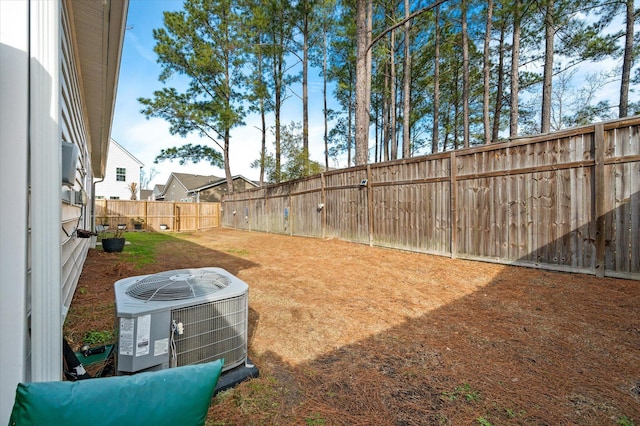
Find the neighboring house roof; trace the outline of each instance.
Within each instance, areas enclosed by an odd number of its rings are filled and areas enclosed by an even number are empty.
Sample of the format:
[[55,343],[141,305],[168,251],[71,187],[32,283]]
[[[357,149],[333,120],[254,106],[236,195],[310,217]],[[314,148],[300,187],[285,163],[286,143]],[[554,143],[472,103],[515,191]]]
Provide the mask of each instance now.
[[140,167],[144,167],[144,164],[133,155],[126,149],[121,145],[117,143],[114,139],[111,139],[111,143],[115,144],[118,147],[128,156],[134,161],[138,163]]
[[192,191],[202,187],[223,181],[227,179],[212,175],[206,176],[200,175],[196,175],[184,173],[172,173],[172,176],[188,191]]
[[[227,183],[226,182],[226,178],[212,175],[197,175],[185,173],[180,173],[172,172],[165,185],[156,185],[156,188],[163,187],[161,192],[156,192],[155,187],[154,190],[157,199],[165,195],[167,189],[172,179],[179,183],[188,192],[196,192]],[[234,181],[239,180],[243,180],[255,187],[259,185],[252,181],[241,175],[237,175],[232,177]]]
[[[199,187],[191,189],[191,191],[200,191],[220,185],[226,183],[226,178],[221,178],[217,181],[209,183]],[[241,180],[242,180],[246,182],[255,187],[259,186],[258,185],[257,183],[248,179],[241,175],[236,175],[232,177],[234,181]]]

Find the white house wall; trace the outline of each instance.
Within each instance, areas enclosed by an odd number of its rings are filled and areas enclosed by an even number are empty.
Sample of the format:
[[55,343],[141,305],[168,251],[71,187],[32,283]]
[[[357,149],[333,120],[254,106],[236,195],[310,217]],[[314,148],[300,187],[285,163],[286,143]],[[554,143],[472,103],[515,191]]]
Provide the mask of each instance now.
[[[103,182],[96,183],[95,188],[95,196],[107,199],[116,199],[127,200],[131,199],[131,193],[128,186],[134,181],[137,185],[136,198],[139,199],[140,181],[140,169],[143,165],[139,161],[117,143],[111,140],[108,154],[106,166],[105,178]],[[116,181],[116,168],[125,168],[125,181]]]
[[14,397],[16,384],[25,379],[28,367],[27,360],[30,346],[27,337],[27,293],[30,283],[28,247],[28,134],[29,82],[28,78],[29,64],[29,3],[0,1],[0,63],[2,67],[0,74],[0,194],[4,198],[0,205],[0,284],[0,323],[12,325],[0,328],[0,379],[0,424],[7,424]]
[[61,247],[57,231],[61,223],[61,180],[60,83],[60,31],[62,2],[58,0],[42,1],[29,1],[29,56],[29,199],[31,283],[29,296],[30,300],[30,381],[60,380],[62,373],[62,341],[60,333],[62,327],[61,302]]
[[[63,316],[71,301],[88,249],[88,240],[77,238],[76,229],[89,227],[89,207],[83,204],[82,198],[90,200],[93,171],[91,165],[96,153],[91,152],[91,139],[82,72],[79,71],[79,57],[73,21],[73,5],[87,5],[70,0],[0,1],[0,151],[0,218],[0,320],[5,326],[0,328],[0,402],[0,424],[8,424],[17,382],[62,380],[62,332]],[[78,149],[77,168],[72,186],[63,186],[61,180],[61,140],[73,143]],[[114,31],[120,28],[119,39],[123,36],[124,24],[114,19]],[[101,9],[109,7],[108,2],[96,2]]]

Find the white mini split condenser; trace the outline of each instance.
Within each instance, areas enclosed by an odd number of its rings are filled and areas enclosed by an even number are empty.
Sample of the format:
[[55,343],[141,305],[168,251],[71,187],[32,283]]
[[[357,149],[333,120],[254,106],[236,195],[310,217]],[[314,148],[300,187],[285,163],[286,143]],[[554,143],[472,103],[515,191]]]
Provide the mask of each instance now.
[[149,370],[159,370],[172,367],[203,363],[224,358],[223,372],[247,362],[248,321],[248,285],[224,269],[209,267],[205,268],[173,270],[150,275],[136,276],[123,279],[115,283],[115,299],[118,333],[117,374],[129,374]]

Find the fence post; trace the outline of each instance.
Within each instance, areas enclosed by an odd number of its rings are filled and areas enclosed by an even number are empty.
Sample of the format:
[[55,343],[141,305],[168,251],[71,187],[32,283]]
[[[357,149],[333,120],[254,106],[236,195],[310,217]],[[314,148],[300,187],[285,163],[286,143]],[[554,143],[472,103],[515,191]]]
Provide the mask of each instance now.
[[605,271],[605,248],[606,244],[605,237],[605,217],[606,213],[605,198],[605,190],[613,190],[610,188],[605,188],[605,154],[604,127],[602,122],[594,125],[594,151],[595,162],[594,171],[595,189],[593,199],[595,206],[596,225],[595,258],[595,275],[598,277],[604,277]]
[[323,206],[321,213],[321,235],[323,239],[325,238],[326,228],[326,212],[327,208],[326,205],[325,182],[325,174],[321,172],[321,202]]
[[289,184],[288,187],[288,192],[289,210],[288,217],[289,235],[292,236],[293,234],[293,225],[294,221],[293,214],[292,198],[291,191],[291,184]]
[[457,256],[457,245],[458,233],[457,224],[458,220],[457,197],[457,190],[458,186],[457,181],[457,164],[455,151],[451,151],[450,156],[450,182],[451,180],[450,189],[451,192],[450,197],[450,215],[451,227],[450,232],[451,254],[451,258],[455,259]]
[[372,190],[371,169],[370,164],[367,164],[367,200],[368,222],[369,245],[373,246],[373,195]]

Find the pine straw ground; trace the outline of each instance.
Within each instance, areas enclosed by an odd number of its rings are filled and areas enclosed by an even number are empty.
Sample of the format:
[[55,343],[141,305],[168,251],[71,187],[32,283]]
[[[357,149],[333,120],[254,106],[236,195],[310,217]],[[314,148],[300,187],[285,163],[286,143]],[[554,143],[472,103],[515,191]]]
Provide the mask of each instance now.
[[65,327],[65,335],[77,349],[87,331],[114,330],[113,283],[120,278],[178,268],[212,266],[222,267],[250,284],[249,354],[262,375],[214,398],[209,412],[207,425],[423,425],[437,424],[628,425],[640,425],[640,282],[549,272],[384,249],[340,241],[216,229],[205,232],[172,235],[157,246],[156,262],[136,269],[125,253],[119,255],[90,250]]

